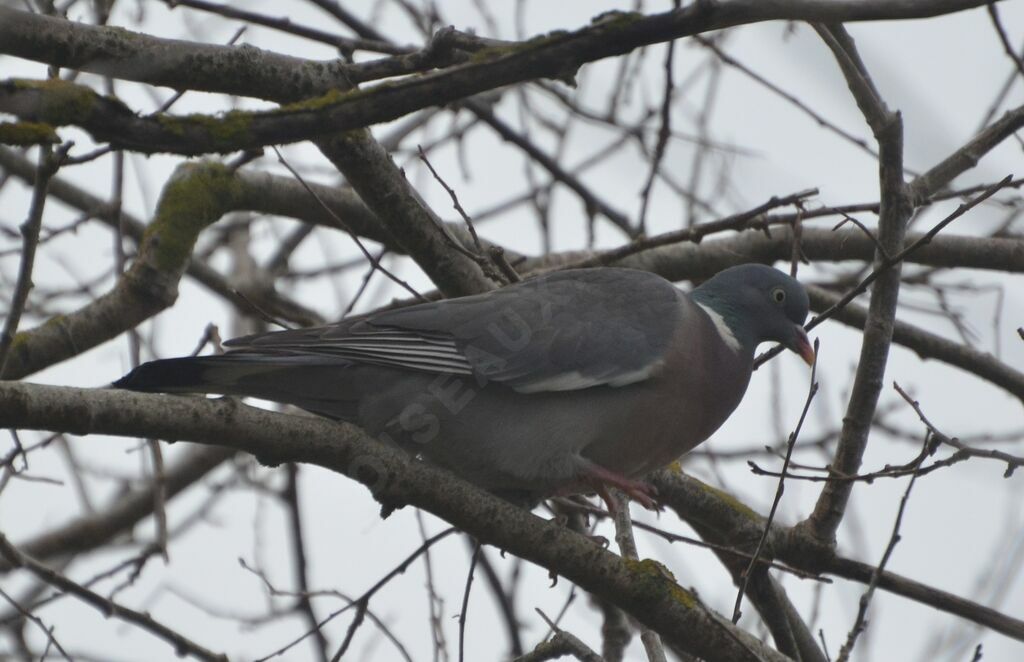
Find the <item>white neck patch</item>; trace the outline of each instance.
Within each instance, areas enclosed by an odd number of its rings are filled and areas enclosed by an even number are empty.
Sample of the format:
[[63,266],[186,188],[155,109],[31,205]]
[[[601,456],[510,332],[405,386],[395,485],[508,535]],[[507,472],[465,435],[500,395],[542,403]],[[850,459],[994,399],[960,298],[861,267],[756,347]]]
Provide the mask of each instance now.
[[700,303],[697,303],[706,313],[712,321],[722,340],[728,347],[734,351],[739,352],[741,348],[741,344],[735,336],[722,316],[711,308]]

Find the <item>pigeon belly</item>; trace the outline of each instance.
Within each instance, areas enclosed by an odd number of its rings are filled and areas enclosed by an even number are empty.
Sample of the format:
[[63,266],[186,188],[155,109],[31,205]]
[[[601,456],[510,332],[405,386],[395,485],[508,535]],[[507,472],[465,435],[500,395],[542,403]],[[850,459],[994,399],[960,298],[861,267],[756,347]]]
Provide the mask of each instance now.
[[[599,386],[573,391],[522,394],[498,383],[481,383],[470,377],[353,366],[349,377],[369,394],[360,401],[358,423],[386,442],[394,443],[485,488],[548,494],[578,482],[590,461],[621,475],[635,477],[667,464],[706,439],[722,424],[739,402],[749,380],[749,366],[742,365],[744,359],[719,342],[706,350],[705,360],[679,367],[668,360],[658,375],[643,382],[617,387]],[[730,366],[731,361],[736,367],[725,372],[731,379],[709,366]],[[380,384],[375,388],[365,388],[368,381]]]

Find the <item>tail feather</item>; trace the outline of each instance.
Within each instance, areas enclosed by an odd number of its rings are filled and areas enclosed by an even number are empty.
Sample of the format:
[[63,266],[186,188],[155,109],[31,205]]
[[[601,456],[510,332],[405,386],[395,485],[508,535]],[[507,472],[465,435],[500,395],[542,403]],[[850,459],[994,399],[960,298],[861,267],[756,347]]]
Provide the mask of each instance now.
[[123,377],[113,383],[114,387],[133,391],[183,393],[194,392],[211,392],[205,389],[219,384],[218,373],[218,365],[224,365],[215,361],[216,357],[204,357],[200,358],[187,357],[152,361],[139,366]]
[[350,420],[355,414],[360,394],[346,370],[351,364],[344,361],[325,361],[322,357],[229,353],[217,356],[175,358],[152,361],[139,366],[112,384],[117,388],[143,392],[220,394],[255,397],[294,405],[323,415]]

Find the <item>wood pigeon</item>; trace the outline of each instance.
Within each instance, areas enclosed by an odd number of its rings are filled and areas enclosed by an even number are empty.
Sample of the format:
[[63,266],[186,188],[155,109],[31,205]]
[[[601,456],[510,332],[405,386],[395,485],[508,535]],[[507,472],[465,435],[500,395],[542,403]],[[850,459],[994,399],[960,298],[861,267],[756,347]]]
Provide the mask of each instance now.
[[617,487],[647,507],[653,507],[653,488],[637,478],[674,460],[709,437],[737,407],[750,380],[755,349],[763,341],[777,341],[811,363],[815,354],[801,325],[809,312],[808,294],[796,280],[769,266],[749,264],[726,269],[687,294],[656,274],[623,268],[576,269],[552,272],[484,294],[426,303],[351,318],[332,325],[251,335],[226,342],[230,350],[224,355],[167,359],[142,364],[114,386],[139,391],[231,394],[288,403],[323,416],[355,423],[382,440],[394,443],[495,493],[536,497],[596,491],[608,500],[607,486]]

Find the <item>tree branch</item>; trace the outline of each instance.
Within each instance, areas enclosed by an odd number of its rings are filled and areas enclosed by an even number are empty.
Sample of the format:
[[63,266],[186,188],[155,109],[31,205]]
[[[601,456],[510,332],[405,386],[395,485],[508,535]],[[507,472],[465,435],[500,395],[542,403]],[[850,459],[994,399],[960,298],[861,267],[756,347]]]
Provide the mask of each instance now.
[[272,465],[290,461],[312,463],[345,474],[365,484],[385,507],[416,505],[452,523],[480,540],[539,564],[619,606],[675,644],[708,660],[780,662],[786,659],[704,606],[695,596],[666,577],[657,565],[643,562],[632,565],[576,533],[517,508],[441,470],[415,460],[366,436],[357,427],[316,418],[273,413],[245,406],[229,399],[215,400],[0,382],[0,427],[35,429],[61,428],[77,434],[109,434],[182,440],[226,446],[254,454],[262,462]]
[[[155,503],[154,494],[155,487],[151,482],[143,489],[123,495],[95,512],[79,517],[20,543],[19,548],[26,554],[42,561],[47,561],[53,558],[88,552],[108,544],[111,540],[132,530],[134,526],[153,513]],[[233,456],[236,451],[224,447],[210,446],[191,449],[175,462],[166,467],[164,477],[164,487],[168,501],[201,479]],[[0,565],[0,573],[10,569]]]
[[[1024,374],[986,352],[957,343],[903,321],[896,320],[894,324],[893,341],[910,349],[923,359],[936,359],[975,375],[1011,393],[1024,403]],[[867,309],[852,302],[837,312],[832,318],[856,328],[863,329],[867,323],[868,315]],[[819,311],[836,305],[841,297],[819,287],[809,286],[808,290],[814,309]]]
[[7,379],[17,379],[81,353],[130,329],[173,304],[177,297],[179,280],[184,272],[199,232],[233,207],[237,187],[231,186],[229,169],[217,163],[186,164],[179,167],[164,189],[153,221],[147,229],[138,255],[130,268],[118,280],[113,289],[70,314],[55,317],[42,325],[16,335],[3,377]]
[[170,643],[179,656],[187,654],[208,662],[227,662],[227,656],[210,651],[144,613],[125,607],[78,584],[33,559],[12,545],[2,533],[0,533],[0,554],[14,567],[26,569],[42,580],[66,593],[73,595],[98,610],[107,617],[113,616],[137,626]]
[[[942,0],[863,1],[809,0],[766,2],[760,0],[724,0],[716,3],[698,2],[676,10],[648,16],[622,13],[606,15],[585,28],[478,51],[470,61],[442,70],[345,94],[334,91],[358,80],[314,65],[312,82],[304,61],[269,55],[250,47],[203,47],[207,57],[225,53],[231,64],[210,69],[184,65],[181,60],[196,45],[172,40],[159,40],[113,28],[90,28],[87,36],[78,27],[49,25],[36,37],[33,20],[27,13],[0,7],[0,42],[5,53],[83,70],[100,69],[106,75],[179,88],[224,92],[288,102],[319,94],[325,96],[296,107],[262,113],[232,113],[220,119],[203,116],[140,118],[119,103],[86,94],[82,88],[69,83],[61,87],[62,94],[74,96],[84,113],[76,121],[97,138],[124,148],[147,152],[167,151],[182,154],[225,152],[309,139],[322,134],[326,125],[333,131],[344,131],[392,120],[419,109],[449,103],[481,92],[540,78],[570,79],[581,64],[630,52],[639,47],[717,29],[770,20],[799,20],[829,22],[920,18],[960,11],[985,4],[984,0]],[[0,109],[30,118],[44,110],[37,87],[17,90],[9,83],[0,88]],[[240,55],[272,59],[281,78],[299,72],[299,83],[275,84],[263,77],[256,87]],[[88,57],[81,57],[67,44],[86,40],[86,36],[96,43],[110,43],[104,50],[88,47]],[[70,119],[63,108],[44,121],[60,124]],[[129,40],[151,44],[148,48],[124,44]],[[147,67],[137,66],[144,57]]]
[[[880,247],[874,251],[874,271],[878,270],[904,246],[907,223],[913,210],[910,190],[903,178],[903,128],[899,114],[890,112],[879,96],[859,57],[852,39],[840,25],[815,27],[835,55],[852,93],[874,134],[879,148],[880,203],[878,241]],[[872,290],[860,356],[835,457],[832,466],[840,474],[856,474],[866,448],[888,358],[900,286],[901,265],[897,263],[881,272]],[[853,481],[826,482],[811,514],[802,524],[821,540],[834,541],[853,487]]]
[[[765,528],[765,518],[731,495],[681,472],[661,470],[647,477],[658,490],[659,500],[701,532],[715,532],[712,541],[739,548],[756,543]],[[837,556],[831,545],[816,538],[803,527],[784,527],[773,523],[766,547],[771,556],[802,570],[831,574],[867,584],[873,576],[874,566]],[[880,588],[995,630],[1020,641],[1024,641],[1024,622],[962,597],[886,571],[880,575],[878,584]],[[746,567],[747,557],[737,555],[742,567]]]

